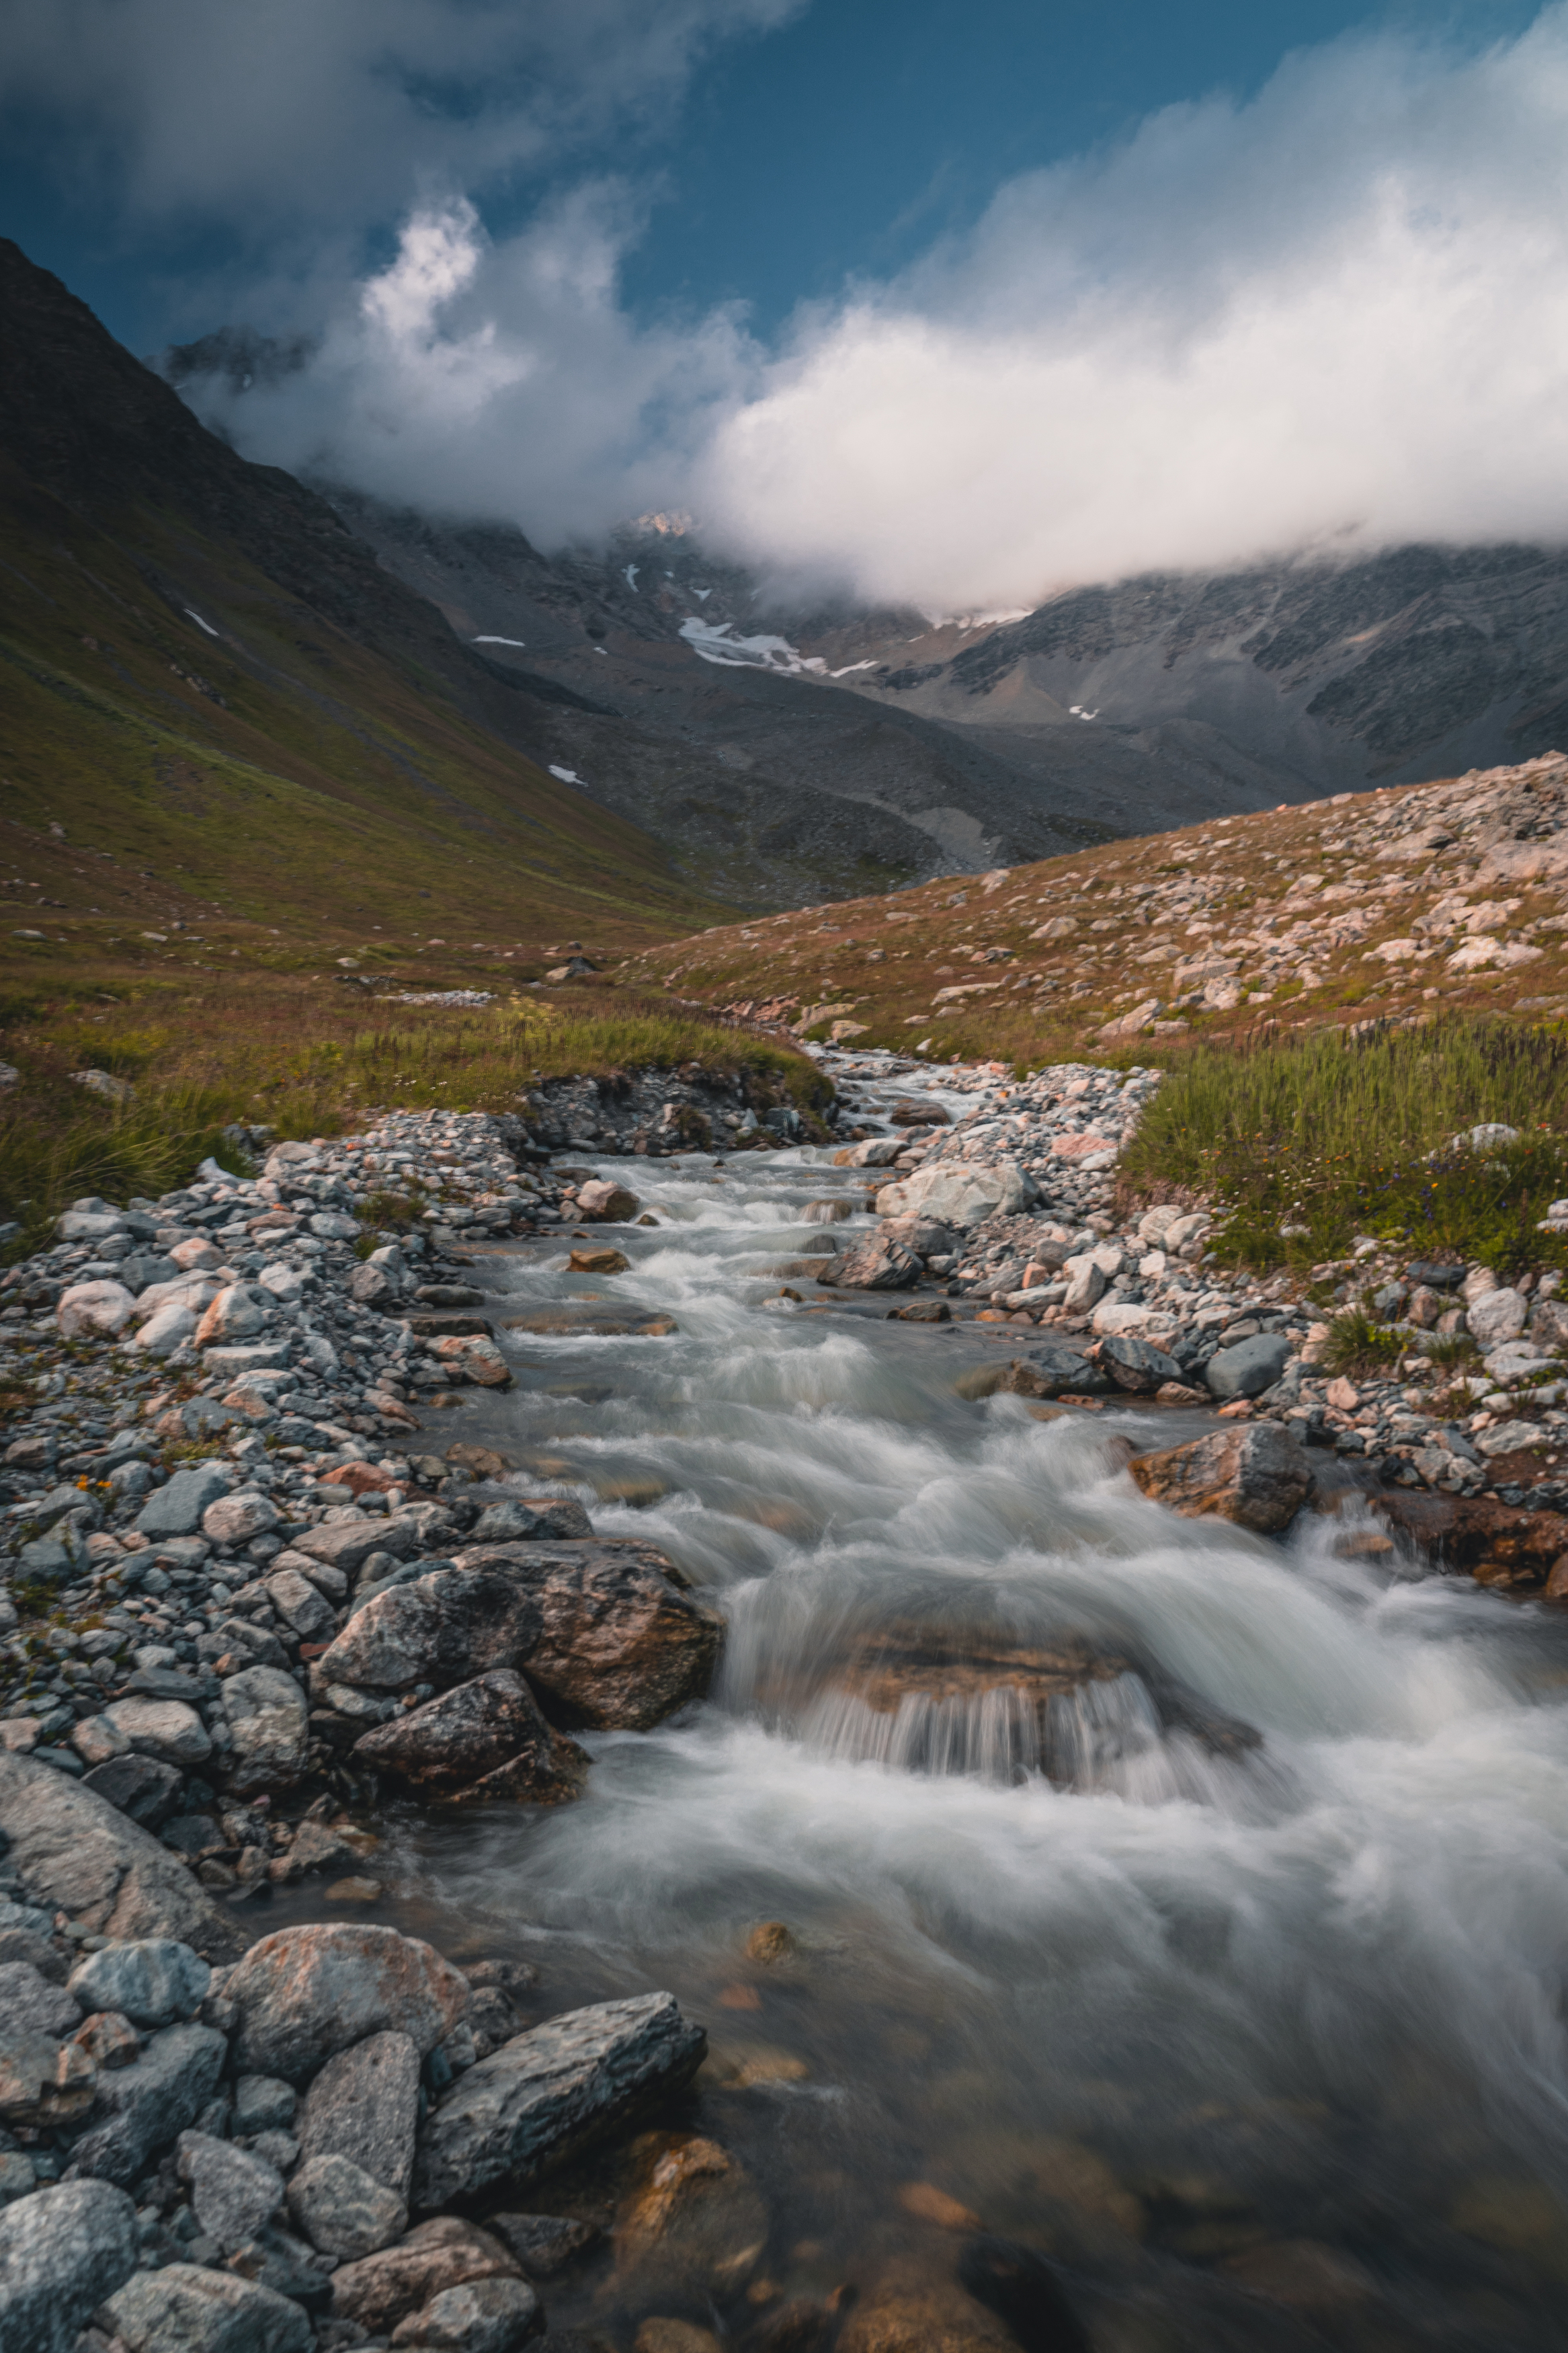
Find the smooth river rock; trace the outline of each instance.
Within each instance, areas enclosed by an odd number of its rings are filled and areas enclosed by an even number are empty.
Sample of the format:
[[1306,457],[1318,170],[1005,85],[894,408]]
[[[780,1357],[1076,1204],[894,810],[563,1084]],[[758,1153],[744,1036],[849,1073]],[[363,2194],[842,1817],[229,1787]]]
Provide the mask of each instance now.
[[205,1998],[211,1977],[211,1968],[187,1945],[167,1937],[114,1943],[89,1956],[72,1972],[67,1989],[85,2011],[116,2011],[141,2029],[157,2029],[194,2016]]
[[460,2076],[425,2125],[415,2168],[415,2204],[427,2211],[476,2193],[506,2176],[526,2185],[642,2108],[688,2082],[706,2053],[706,2032],[683,2016],[672,1994],[658,1993],[590,2006],[558,2017],[517,2037]]
[[1291,1355],[1291,1344],[1284,1334],[1261,1333],[1218,1351],[1210,1360],[1205,1375],[1211,1394],[1223,1399],[1258,1397],[1279,1380]]
[[453,2216],[441,2216],[415,2228],[399,2244],[359,2261],[342,2263],[332,2276],[331,2310],[335,2317],[351,2319],[369,2333],[385,2333],[439,2293],[464,2282],[491,2277],[520,2277],[520,2265],[499,2239],[472,2223]]
[[238,2012],[234,2039],[234,2061],[238,2071],[271,2074],[297,2084],[364,2036],[390,2031],[406,2034],[423,2058],[453,2030],[468,2004],[468,1982],[430,1945],[384,1926],[352,1924],[291,1927],[265,1937],[250,1948],[226,1981],[224,1993]]
[[0,2347],[4,2353],[71,2353],[92,2314],[134,2272],[139,2252],[135,2208],[129,2195],[103,2181],[79,2180],[45,2188],[9,2205],[0,2216]]
[[423,2348],[423,2353],[517,2353],[543,2325],[543,2315],[534,2292],[525,2280],[504,2276],[492,2276],[446,2289],[399,2325],[391,2338],[394,2348]]
[[1217,1516],[1259,1533],[1275,1533],[1288,1526],[1312,1490],[1313,1473],[1297,1440],[1279,1423],[1260,1422],[1221,1430],[1183,1446],[1133,1457],[1127,1467],[1143,1493],[1184,1516]]

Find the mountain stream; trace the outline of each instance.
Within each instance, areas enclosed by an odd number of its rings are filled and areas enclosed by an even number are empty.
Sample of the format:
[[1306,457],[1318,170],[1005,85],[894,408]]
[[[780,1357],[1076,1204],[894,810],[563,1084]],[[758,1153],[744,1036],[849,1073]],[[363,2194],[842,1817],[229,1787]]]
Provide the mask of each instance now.
[[[637,1164],[634,1180],[658,1226],[604,1230],[633,1261],[619,1278],[564,1274],[565,1237],[485,1253],[476,1278],[510,1305],[612,1298],[668,1312],[677,1331],[651,1337],[507,1335],[517,1387],[472,1398],[434,1430],[505,1451],[525,1493],[552,1483],[588,1501],[597,1530],[659,1544],[728,1617],[725,1659],[711,1700],[647,1735],[584,1736],[595,1766],[582,1801],[552,1811],[391,1812],[380,1913],[462,1955],[512,1954],[542,1972],[542,2009],[667,1986],[710,2033],[710,2057],[679,2117],[748,2168],[770,2211],[765,2247],[655,2293],[604,2250],[543,2289],[552,2322],[626,2346],[649,2310],[741,2337],[789,2300],[851,2289],[862,2353],[1010,2339],[953,2282],[967,2233],[983,2227],[1058,2260],[1095,2347],[1141,2353],[1233,2347],[1558,2348],[1568,2321],[1568,2065],[1562,2010],[1568,1957],[1568,1633],[1552,1614],[1417,1568],[1343,1558],[1343,1524],[1307,1515],[1285,1542],[1174,1517],[1134,1491],[1119,1451],[1196,1433],[1205,1419],[1112,1405],[1097,1413],[959,1398],[954,1376],[1010,1345],[991,1327],[889,1322],[886,1301],[781,1300],[777,1265],[823,1239],[805,1205],[844,1198],[865,1227],[865,1177],[809,1150]],[[541,2184],[530,2203],[607,2220],[618,2191],[612,2162]]]

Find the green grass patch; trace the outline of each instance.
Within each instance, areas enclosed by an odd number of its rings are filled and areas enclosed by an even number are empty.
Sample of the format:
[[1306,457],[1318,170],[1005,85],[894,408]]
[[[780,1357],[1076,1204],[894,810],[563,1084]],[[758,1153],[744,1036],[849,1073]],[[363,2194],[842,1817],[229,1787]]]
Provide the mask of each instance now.
[[[370,1111],[395,1107],[518,1112],[542,1081],[576,1074],[608,1081],[647,1066],[742,1078],[753,1105],[793,1104],[809,1121],[830,1087],[809,1058],[765,1039],[696,1018],[626,1008],[605,990],[602,1013],[592,991],[574,1003],[528,1001],[469,1011],[434,1008],[408,1023],[323,1037],[315,1008],[272,996],[253,981],[180,1026],[152,1029],[128,1007],[123,1030],[106,1014],[89,1029],[72,1020],[6,1041],[23,1076],[0,1110],[0,1217],[25,1229],[5,1254],[11,1259],[39,1247],[49,1223],[71,1199],[95,1193],[119,1204],[136,1195],[154,1197],[187,1180],[205,1156],[241,1174],[245,1165],[224,1137],[231,1124],[266,1125],[283,1139],[331,1135]],[[133,1100],[115,1106],[73,1082],[70,1072],[83,1063],[132,1076]],[[424,1197],[385,1193],[370,1205],[374,1224],[396,1228],[417,1216]]]
[[[1354,1236],[1364,1233],[1418,1252],[1483,1260],[1501,1274],[1568,1258],[1561,1240],[1536,1230],[1551,1201],[1568,1193],[1568,1038],[1479,1016],[1345,1041],[1338,1031],[1194,1050],[1167,1073],[1122,1161],[1126,1182],[1142,1191],[1175,1186],[1205,1195],[1228,1212],[1215,1246],[1251,1265],[1305,1264],[1344,1254]],[[1519,1141],[1492,1153],[1452,1147],[1455,1134],[1491,1121],[1519,1129]]]
[[1391,1370],[1411,1348],[1410,1335],[1374,1322],[1359,1304],[1332,1318],[1320,1360],[1323,1368],[1331,1375],[1366,1375]]

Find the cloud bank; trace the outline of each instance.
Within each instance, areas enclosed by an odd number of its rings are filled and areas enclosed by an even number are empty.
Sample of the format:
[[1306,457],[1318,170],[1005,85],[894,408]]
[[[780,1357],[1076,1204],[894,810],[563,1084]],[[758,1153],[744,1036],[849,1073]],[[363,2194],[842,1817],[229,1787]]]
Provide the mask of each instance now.
[[[512,519],[544,544],[591,535],[654,504],[690,509],[710,544],[758,563],[937,611],[1032,603],[1057,587],[1150,569],[1219,566],[1297,549],[1358,552],[1407,539],[1568,538],[1568,5],[1549,7],[1524,36],[1479,53],[1392,35],[1353,38],[1290,58],[1258,96],[1164,109],[1113,147],[1010,182],[971,233],[935,247],[915,269],[799,315],[777,348],[763,348],[733,312],[649,323],[628,315],[617,282],[648,196],[634,175],[569,178],[515,234],[487,235],[484,192],[506,174],[674,102],[704,45],[781,22],[794,0],[590,0],[557,12],[428,0],[349,0],[331,10],[272,4],[245,23],[288,17],[315,64],[294,146],[279,156],[264,41],[245,45],[256,90],[214,109],[194,153],[174,132],[178,89],[116,107],[99,53],[100,136],[136,203],[238,218],[254,205],[285,235],[340,248],[382,215],[403,217],[395,255],[376,269],[318,272],[296,309],[321,342],[305,375],[233,402],[224,421],[248,453],[453,514]],[[189,0],[51,0],[47,19],[84,45],[110,20],[180,28],[220,80],[203,27],[242,19]],[[31,72],[42,90],[51,34],[38,29]]]

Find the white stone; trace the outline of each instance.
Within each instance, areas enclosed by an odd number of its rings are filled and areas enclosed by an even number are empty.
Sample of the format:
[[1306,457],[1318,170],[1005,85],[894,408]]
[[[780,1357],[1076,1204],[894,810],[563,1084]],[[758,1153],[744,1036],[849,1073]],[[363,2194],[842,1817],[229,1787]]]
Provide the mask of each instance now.
[[1469,1304],[1468,1318],[1469,1330],[1485,1351],[1515,1338],[1524,1328],[1529,1311],[1527,1300],[1512,1287],[1501,1287],[1480,1293]]
[[936,1221],[962,1231],[995,1214],[1018,1214],[1037,1198],[1035,1185],[1015,1162],[1004,1161],[989,1167],[943,1162],[883,1188],[877,1196],[877,1212],[882,1218],[896,1217],[918,1210]]
[[1107,1300],[1097,1306],[1092,1316],[1092,1327],[1096,1333],[1104,1335],[1138,1335],[1157,1341],[1169,1335],[1176,1328],[1172,1315],[1148,1304],[1119,1300]]
[[197,1317],[190,1307],[172,1302],[158,1309],[142,1327],[132,1345],[136,1348],[156,1356],[169,1355],[190,1340],[195,1332]]
[[223,1253],[215,1243],[203,1237],[195,1237],[174,1247],[168,1254],[177,1267],[191,1272],[216,1267],[223,1263]]
[[1545,1365],[1549,1360],[1543,1351],[1533,1342],[1510,1338],[1488,1349],[1483,1359],[1488,1375],[1493,1382],[1502,1384],[1528,1376]]
[[96,1280],[72,1286],[63,1293],[57,1307],[57,1321],[63,1338],[103,1338],[116,1336],[132,1319],[135,1305],[132,1294],[115,1280]]

